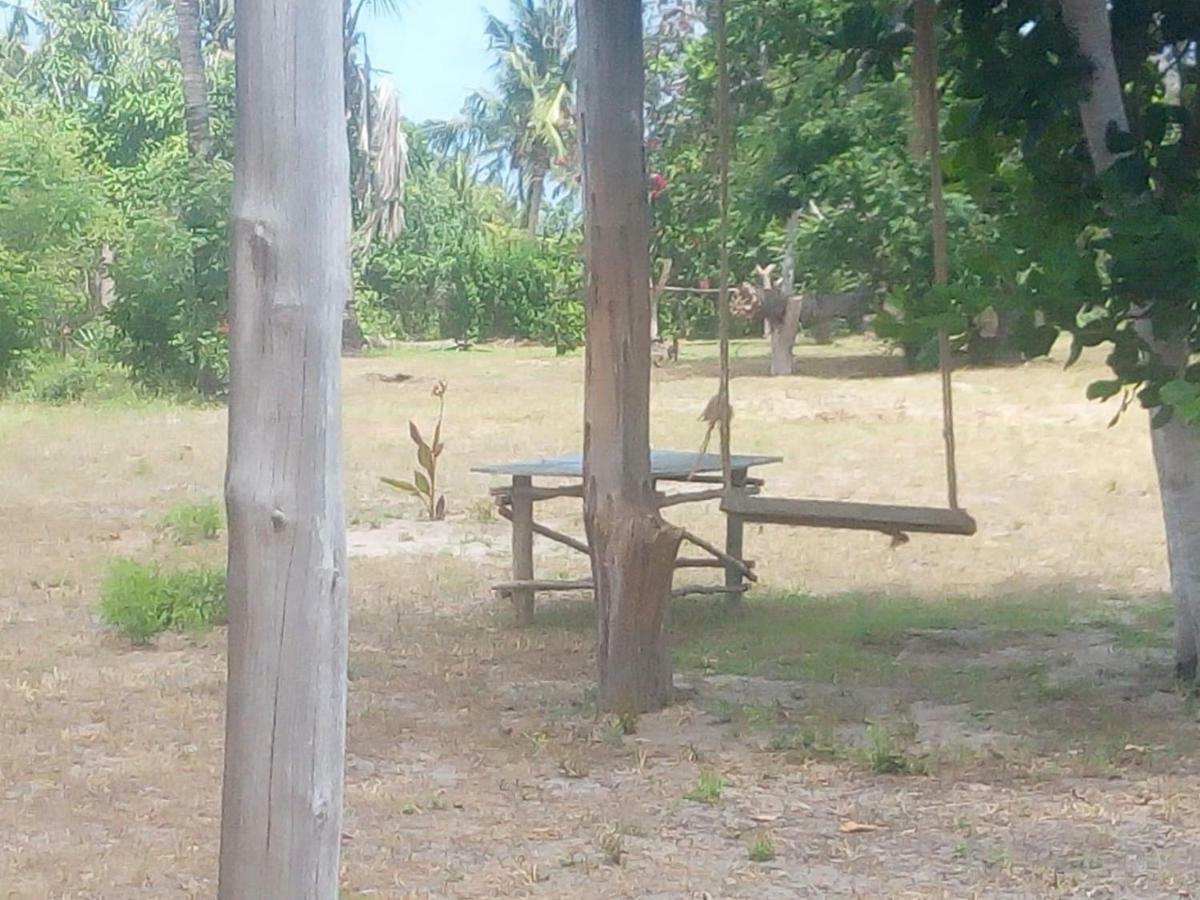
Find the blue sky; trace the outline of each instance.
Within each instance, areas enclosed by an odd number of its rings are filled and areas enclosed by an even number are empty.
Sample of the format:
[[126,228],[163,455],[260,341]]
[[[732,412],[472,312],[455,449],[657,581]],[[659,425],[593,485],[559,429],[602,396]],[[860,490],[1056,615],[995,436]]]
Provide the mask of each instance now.
[[504,14],[506,5],[495,0],[485,3],[480,0],[407,0],[400,17],[371,17],[365,24],[373,67],[388,71],[400,94],[404,116],[418,122],[431,118],[450,118],[458,113],[466,96],[473,91],[490,86],[491,76],[483,28],[484,6],[498,14]]

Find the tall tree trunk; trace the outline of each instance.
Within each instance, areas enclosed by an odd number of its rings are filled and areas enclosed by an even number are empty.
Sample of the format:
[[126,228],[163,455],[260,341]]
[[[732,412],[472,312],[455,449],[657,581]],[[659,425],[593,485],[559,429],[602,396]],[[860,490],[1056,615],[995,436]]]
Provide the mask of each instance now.
[[539,231],[540,213],[543,202],[548,167],[542,159],[536,158],[533,163],[525,215],[525,225],[530,237],[536,237]]
[[672,686],[671,662],[666,632],[667,601],[682,531],[665,523],[658,514],[650,474],[649,435],[650,328],[649,220],[643,154],[643,54],[641,0],[577,0],[579,122],[583,176],[587,286],[585,430],[584,438],[585,520],[591,548],[598,621],[599,696],[602,707],[620,712],[652,710],[670,703]]
[[212,154],[211,141],[209,100],[201,42],[199,0],[173,0],[177,27],[177,41],[181,64],[186,126],[190,151],[194,159],[208,160]]
[[794,210],[789,216],[785,233],[785,244],[781,267],[781,283],[779,289],[782,295],[781,313],[778,318],[765,317],[767,337],[770,343],[770,372],[771,376],[792,375],[794,366],[794,346],[799,330],[802,299],[795,296],[795,260],[798,224],[801,214],[801,210]]
[[[1200,428],[1182,421],[1173,421],[1167,425],[1150,430],[1162,504],[1175,609],[1175,645],[1176,671],[1180,678],[1195,679],[1200,651]],[[1092,62],[1092,79],[1090,95],[1080,103],[1080,113],[1095,171],[1101,175],[1118,157],[1109,149],[1106,138],[1110,124],[1128,132],[1128,121],[1113,49],[1107,0],[1060,0],[1065,22],[1075,31],[1081,50]],[[1186,334],[1155,335],[1148,319],[1140,320],[1138,331],[1161,361],[1181,371],[1188,362],[1188,346]]]
[[337,898],[343,789],[347,646],[347,579],[341,449],[339,347],[341,316],[350,291],[348,153],[343,113],[340,9],[322,0],[259,0],[236,5],[238,46],[254,50],[237,54],[236,163],[231,225],[231,376],[227,477],[229,634],[227,708],[219,889],[219,898]]

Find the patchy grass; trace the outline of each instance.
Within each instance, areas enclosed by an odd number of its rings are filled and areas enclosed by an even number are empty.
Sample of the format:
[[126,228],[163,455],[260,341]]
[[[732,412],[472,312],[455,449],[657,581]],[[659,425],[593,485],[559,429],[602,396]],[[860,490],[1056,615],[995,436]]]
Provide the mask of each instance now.
[[164,571],[153,565],[145,565],[129,560],[116,560],[111,563],[103,586],[100,606],[103,619],[136,644],[143,644],[162,631],[192,631],[223,622],[226,609],[225,578],[223,570],[198,568]]
[[770,832],[766,831],[759,831],[748,850],[748,858],[751,862],[762,863],[773,861],[776,856],[775,842]]
[[726,786],[726,782],[723,776],[711,770],[701,770],[693,789],[685,795],[685,799],[707,804],[713,804],[720,800],[723,791]]
[[160,520],[160,525],[172,538],[177,543],[185,546],[217,539],[225,527],[225,515],[224,508],[214,500],[205,500],[181,503],[168,510]]

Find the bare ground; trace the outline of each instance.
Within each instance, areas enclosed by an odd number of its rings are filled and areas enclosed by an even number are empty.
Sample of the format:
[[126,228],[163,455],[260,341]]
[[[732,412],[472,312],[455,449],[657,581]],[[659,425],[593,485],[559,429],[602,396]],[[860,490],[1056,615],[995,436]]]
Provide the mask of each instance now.
[[[1085,403],[1081,386],[1101,372],[1094,360],[1064,374],[1054,363],[958,375],[964,499],[982,524],[977,539],[918,538],[896,551],[875,535],[754,529],[747,537],[765,586],[740,619],[704,603],[678,606],[675,628],[684,701],[625,732],[592,710],[589,611],[584,599],[547,600],[535,629],[517,631],[485,586],[505,569],[506,525],[488,515],[486,478],[468,474],[470,465],[577,447],[582,361],[499,347],[465,355],[425,349],[346,363],[348,486],[355,521],[344,897],[1181,897],[1199,893],[1200,793],[1194,702],[1172,689],[1163,620],[1164,552],[1144,421],[1137,415],[1108,430],[1109,408]],[[13,898],[201,898],[215,894],[225,635],[167,636],[137,651],[98,622],[97,596],[107,559],[122,555],[173,561],[220,561],[220,545],[176,548],[155,527],[164,510],[188,497],[219,497],[224,435],[222,411],[157,404],[92,408],[0,407],[0,713],[8,739],[0,745],[0,889]],[[761,348],[745,345],[735,387],[737,449],[783,453],[789,462],[768,473],[772,490],[835,498],[937,502],[941,488],[936,378],[901,376],[873,344],[851,340],[831,349],[803,348],[797,378],[759,379]],[[437,377],[450,379],[446,481],[453,521],[432,527],[376,480],[408,468],[407,418],[431,415],[430,386]],[[660,446],[698,446],[697,415],[716,386],[709,348],[692,346],[679,368],[655,372],[656,439]],[[578,573],[577,559],[538,545],[545,575]],[[702,771],[725,782],[712,803],[689,798]],[[566,502],[552,507],[551,524],[578,528],[578,510]],[[687,510],[679,519],[715,534],[716,512]],[[774,860],[751,862],[748,851],[766,833],[774,843]],[[417,377],[396,385],[369,376],[398,371]],[[886,774],[892,760],[917,774]]]

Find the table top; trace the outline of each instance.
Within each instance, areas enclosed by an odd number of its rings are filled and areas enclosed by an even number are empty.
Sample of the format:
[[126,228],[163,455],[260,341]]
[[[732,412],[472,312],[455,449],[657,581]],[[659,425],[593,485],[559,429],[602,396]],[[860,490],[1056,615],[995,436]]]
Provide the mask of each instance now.
[[[473,467],[472,471],[480,473],[532,477],[582,477],[582,453],[570,453],[551,457]],[[721,460],[718,454],[699,454],[693,451],[651,450],[651,478],[685,477],[691,474],[721,472]],[[734,454],[731,459],[733,469],[745,469],[783,461],[781,456]]]

